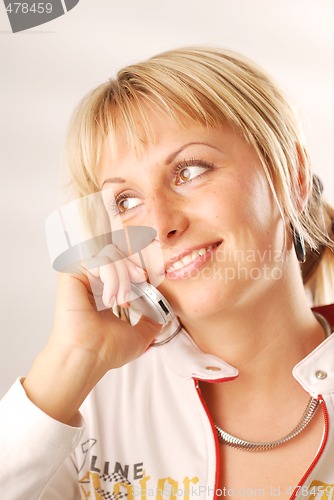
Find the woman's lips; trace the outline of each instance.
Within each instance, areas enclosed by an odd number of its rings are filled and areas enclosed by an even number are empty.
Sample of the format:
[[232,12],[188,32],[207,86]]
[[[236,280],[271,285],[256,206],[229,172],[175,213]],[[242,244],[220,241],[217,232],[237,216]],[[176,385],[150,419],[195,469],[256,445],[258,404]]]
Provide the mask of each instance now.
[[172,279],[184,279],[190,277],[192,273],[199,270],[207,261],[211,259],[213,252],[221,245],[222,241],[220,241],[213,244],[210,244],[205,247],[204,246],[200,248],[191,251],[166,266],[166,270],[165,277]]

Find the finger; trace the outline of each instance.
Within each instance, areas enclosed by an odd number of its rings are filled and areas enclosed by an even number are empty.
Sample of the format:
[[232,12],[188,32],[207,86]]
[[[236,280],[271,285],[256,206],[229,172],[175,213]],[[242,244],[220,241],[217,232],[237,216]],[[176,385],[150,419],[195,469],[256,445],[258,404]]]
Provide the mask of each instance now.
[[130,299],[130,294],[131,290],[130,286],[130,279],[127,265],[125,260],[122,260],[115,263],[115,269],[117,273],[118,277],[118,289],[116,297],[117,303],[119,305],[127,305]]
[[141,257],[145,263],[145,267],[150,283],[157,287],[165,278],[164,261],[162,252],[160,246],[153,243],[141,251]]
[[106,308],[113,307],[115,302],[118,289],[119,285],[118,275],[116,271],[114,263],[110,263],[101,267],[99,270],[101,280],[104,286],[102,296],[102,301]]
[[143,315],[142,315],[140,319],[137,324],[133,327],[136,332],[137,336],[139,336],[141,344],[142,344],[141,348],[142,350],[144,345],[144,351],[152,344],[159,334],[162,328],[162,325],[157,323],[153,321],[149,318]]
[[111,262],[116,262],[125,258],[125,256],[116,246],[112,244],[108,244],[100,251],[98,255],[102,257],[105,256],[109,258]]
[[[123,327],[119,327],[117,338],[118,349],[114,351],[115,355],[113,362],[113,367],[119,367],[143,354],[158,336],[161,329],[162,325],[156,323],[143,315],[134,328],[130,325],[123,322]],[[126,352],[126,359],[124,359],[124,355]]]
[[97,277],[88,271],[86,271],[86,275],[88,279],[90,284],[91,298],[95,303],[96,309],[99,311],[106,309],[102,299],[103,291],[103,284],[99,276]]
[[[100,269],[104,268],[111,264],[109,258],[104,256],[99,256],[81,262],[81,268],[84,275],[88,278],[90,286],[90,291],[92,295],[95,302],[96,309],[99,311],[104,310],[107,306],[107,308],[112,307],[112,291],[108,287],[109,283],[107,276],[104,278],[108,283],[105,287],[101,279],[100,273]],[[104,297],[103,296],[103,292],[105,288],[105,292]],[[113,277],[110,277],[111,282]]]
[[[138,254],[127,257],[113,244],[109,244],[104,247],[99,253],[98,257],[89,261],[88,264],[91,267],[97,267],[95,264],[98,259],[108,258],[111,261],[118,264],[122,262],[127,264],[129,279],[133,282],[139,282],[146,281],[147,275],[145,271],[143,270],[141,261]],[[91,270],[96,277],[97,275],[97,269]],[[121,274],[124,274],[121,269]]]
[[143,269],[134,263],[129,259],[126,259],[126,263],[130,280],[131,282],[135,283],[139,283],[147,280],[147,274],[144,269]]

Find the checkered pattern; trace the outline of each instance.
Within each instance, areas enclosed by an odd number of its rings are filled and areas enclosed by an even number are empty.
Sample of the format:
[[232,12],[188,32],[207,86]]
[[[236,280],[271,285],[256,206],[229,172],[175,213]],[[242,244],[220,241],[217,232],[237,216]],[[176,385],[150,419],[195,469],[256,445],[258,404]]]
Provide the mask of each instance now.
[[96,489],[96,493],[97,493],[101,496],[106,500],[120,500],[128,496],[126,492],[121,493],[121,492],[117,494],[108,492],[102,489]]
[[[128,479],[118,472],[113,472],[115,473],[109,474],[104,473],[99,476],[102,481],[112,483],[117,483],[121,482],[127,485],[131,485],[131,483]],[[127,497],[127,492],[120,492],[117,494],[111,492],[104,489],[99,488],[95,490],[98,495],[102,496],[103,499],[108,500],[120,500]]]
[[106,500],[119,500],[128,496],[128,494],[126,493],[120,493],[114,494],[116,493],[110,493],[109,491],[105,491],[100,489],[97,489],[96,492]]
[[103,481],[113,482],[122,482],[129,485],[131,484],[129,480],[121,474],[114,472],[116,473],[108,474],[104,474],[100,475],[100,479]]

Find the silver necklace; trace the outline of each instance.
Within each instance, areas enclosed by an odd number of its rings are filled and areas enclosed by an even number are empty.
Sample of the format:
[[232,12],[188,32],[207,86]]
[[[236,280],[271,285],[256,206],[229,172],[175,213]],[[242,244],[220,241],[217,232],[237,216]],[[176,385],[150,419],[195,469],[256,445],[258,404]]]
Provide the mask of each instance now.
[[287,435],[275,441],[263,442],[252,442],[234,436],[221,429],[218,425],[215,425],[219,442],[226,445],[239,449],[251,451],[267,451],[282,445],[295,437],[304,430],[306,426],[310,423],[318,408],[319,404],[319,400],[311,397],[303,414],[301,419],[295,428]]
[[[315,414],[319,406],[319,400],[315,398],[311,397],[308,402],[307,406],[297,426],[287,435],[277,440],[266,442],[254,442],[245,440],[232,435],[228,433],[215,424],[216,429],[219,442],[226,445],[239,449],[247,451],[268,451],[284,444],[300,434],[307,426],[311,421]],[[331,333],[331,327],[325,318],[321,315],[317,313],[314,313],[317,319],[323,327],[327,338]]]

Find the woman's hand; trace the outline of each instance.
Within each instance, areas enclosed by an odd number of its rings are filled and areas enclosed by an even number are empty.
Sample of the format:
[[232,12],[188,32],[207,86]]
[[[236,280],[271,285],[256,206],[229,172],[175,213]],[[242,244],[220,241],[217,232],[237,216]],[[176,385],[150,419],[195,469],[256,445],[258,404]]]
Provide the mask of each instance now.
[[[141,355],[153,341],[159,332],[161,326],[144,317],[133,327],[115,316],[110,309],[116,299],[118,304],[127,302],[130,289],[130,280],[136,282],[144,281],[146,275],[127,259],[114,263],[110,261],[99,261],[100,265],[94,268],[83,268],[81,273],[59,275],[57,298],[53,331],[47,345],[37,358],[23,385],[29,398],[45,412],[54,418],[66,423],[75,423],[74,418],[80,406],[87,395],[108,370],[119,367]],[[97,311],[96,303],[101,297],[106,308]],[[93,293],[94,287],[97,292],[97,298]]]
[[116,304],[127,308],[131,292],[130,282],[135,283],[142,282],[147,280],[147,274],[138,264],[138,256],[125,257],[115,245],[109,244],[100,251],[97,257],[85,261],[81,263],[80,271],[84,270],[84,274],[88,277],[92,293],[94,297],[97,309],[111,308]]

